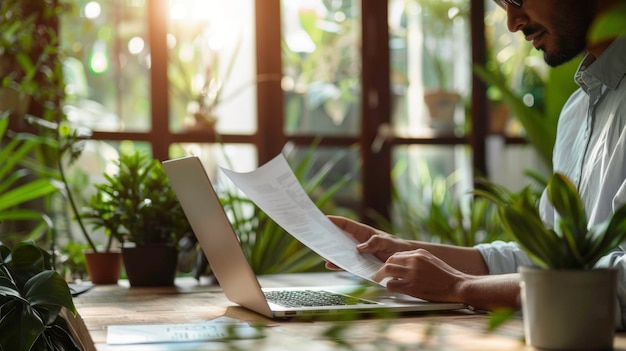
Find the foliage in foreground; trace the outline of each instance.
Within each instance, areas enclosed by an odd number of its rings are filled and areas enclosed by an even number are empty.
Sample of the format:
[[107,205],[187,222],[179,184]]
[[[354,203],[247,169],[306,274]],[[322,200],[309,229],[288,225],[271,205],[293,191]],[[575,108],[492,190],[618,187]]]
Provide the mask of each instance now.
[[619,207],[610,219],[600,224],[588,228],[587,216],[580,196],[574,184],[565,176],[555,172],[550,178],[546,189],[548,198],[558,215],[553,228],[546,228],[541,218],[537,205],[538,195],[527,187],[518,193],[512,193],[502,187],[485,181],[483,190],[476,190],[476,194],[489,199],[499,205],[499,215],[506,229],[519,243],[533,261],[542,268],[561,269],[591,269],[600,258],[617,247],[626,237],[626,204]]
[[0,244],[0,331],[0,350],[22,351],[35,350],[66,351],[81,350],[70,334],[67,322],[61,316],[61,310],[65,308],[75,315],[76,311],[68,285],[60,275],[52,269],[50,255],[32,242],[27,241],[19,243],[11,249],[4,245]]

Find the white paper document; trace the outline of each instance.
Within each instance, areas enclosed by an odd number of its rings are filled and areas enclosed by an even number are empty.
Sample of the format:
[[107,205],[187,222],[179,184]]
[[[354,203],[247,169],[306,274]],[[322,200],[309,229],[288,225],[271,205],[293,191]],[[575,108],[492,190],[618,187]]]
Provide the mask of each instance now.
[[230,339],[244,339],[260,337],[261,332],[245,323],[226,317],[221,317],[214,320],[201,323],[179,324],[139,325],[115,325],[107,327],[107,344],[112,345],[144,344],[149,343],[190,342],[205,341],[210,341]]
[[373,256],[360,254],[356,250],[357,241],[344,233],[327,218],[309,197],[299,182],[283,155],[281,153],[269,162],[249,173],[239,173],[223,168],[222,170],[247,196],[251,200],[281,227],[298,240],[325,259],[346,271],[373,282],[372,276],[382,267],[383,263]]

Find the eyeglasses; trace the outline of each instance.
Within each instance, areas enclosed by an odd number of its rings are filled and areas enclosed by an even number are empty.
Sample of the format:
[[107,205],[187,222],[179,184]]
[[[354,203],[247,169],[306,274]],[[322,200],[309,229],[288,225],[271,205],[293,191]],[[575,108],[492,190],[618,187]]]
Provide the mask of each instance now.
[[517,8],[521,8],[523,3],[523,0],[494,0],[497,5],[506,10],[509,5],[514,7]]

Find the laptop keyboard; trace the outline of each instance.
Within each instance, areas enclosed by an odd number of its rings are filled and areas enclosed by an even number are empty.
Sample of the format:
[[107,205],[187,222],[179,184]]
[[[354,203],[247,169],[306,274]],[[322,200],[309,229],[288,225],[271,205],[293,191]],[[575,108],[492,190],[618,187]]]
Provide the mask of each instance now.
[[275,304],[287,307],[306,307],[329,306],[340,306],[360,304],[376,304],[375,302],[330,292],[326,291],[310,290],[296,290],[294,291],[276,291],[264,292],[267,300]]

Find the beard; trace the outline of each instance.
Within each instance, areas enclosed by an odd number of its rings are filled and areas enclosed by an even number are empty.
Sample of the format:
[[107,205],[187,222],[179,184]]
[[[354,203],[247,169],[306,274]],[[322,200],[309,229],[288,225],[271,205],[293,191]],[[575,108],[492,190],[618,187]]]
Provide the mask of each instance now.
[[563,10],[553,19],[551,28],[549,31],[554,38],[549,44],[545,44],[537,48],[544,52],[544,61],[550,66],[555,67],[570,61],[583,52],[587,46],[587,33],[593,21],[594,12],[593,1],[572,1],[571,6],[564,6]]

